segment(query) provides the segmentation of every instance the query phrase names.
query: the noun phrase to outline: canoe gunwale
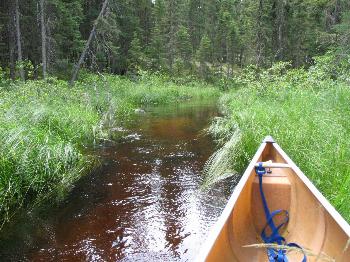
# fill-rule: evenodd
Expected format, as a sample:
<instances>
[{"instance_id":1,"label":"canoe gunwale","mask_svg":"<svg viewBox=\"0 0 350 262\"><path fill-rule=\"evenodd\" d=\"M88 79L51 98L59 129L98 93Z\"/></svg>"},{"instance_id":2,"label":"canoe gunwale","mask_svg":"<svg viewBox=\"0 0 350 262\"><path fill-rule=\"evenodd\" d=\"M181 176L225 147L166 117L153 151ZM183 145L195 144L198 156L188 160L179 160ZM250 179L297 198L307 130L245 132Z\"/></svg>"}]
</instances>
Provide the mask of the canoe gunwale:
<instances>
[{"instance_id":1,"label":"canoe gunwale","mask_svg":"<svg viewBox=\"0 0 350 262\"><path fill-rule=\"evenodd\" d=\"M325 210L345 234L349 239L348 243L350 243L350 226L340 214L336 210L315 186L305 175L299 168L288 156L276 142L272 138L272 141L265 139L258 149L234 190L229 199L224 209L218 219L209 232L206 240L203 244L201 249L195 261L202 262L206 260L230 217L238 199L253 171L257 162L263 157L263 153L267 145L272 147L271 149L276 151L278 153L293 172L305 185L310 192L323 207Z\"/></svg>"},{"instance_id":2,"label":"canoe gunwale","mask_svg":"<svg viewBox=\"0 0 350 262\"><path fill-rule=\"evenodd\" d=\"M263 142L258 149L252 160L248 166L234 190L225 207L222 213L208 234L208 238L202 247L200 251L199 255L196 259L196 261L205 261L205 260L219 235L223 227L226 223L230 216L237 200L251 174L252 170L255 168L255 164L257 163L266 147L269 142Z\"/></svg>"}]
</instances>

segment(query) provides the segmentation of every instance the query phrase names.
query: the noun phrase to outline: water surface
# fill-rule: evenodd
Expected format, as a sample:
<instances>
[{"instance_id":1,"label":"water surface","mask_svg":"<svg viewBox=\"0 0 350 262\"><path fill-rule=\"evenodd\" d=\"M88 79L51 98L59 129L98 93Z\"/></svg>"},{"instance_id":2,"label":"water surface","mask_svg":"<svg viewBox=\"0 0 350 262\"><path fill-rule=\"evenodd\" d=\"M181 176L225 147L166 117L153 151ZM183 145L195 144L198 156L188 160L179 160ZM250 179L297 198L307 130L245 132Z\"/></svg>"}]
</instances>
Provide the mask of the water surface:
<instances>
[{"instance_id":1,"label":"water surface","mask_svg":"<svg viewBox=\"0 0 350 262\"><path fill-rule=\"evenodd\" d=\"M214 150L214 144L210 137L203 134L203 129L209 125L210 121L217 113L216 108L209 104L190 104L146 109L146 113L140 115L128 126L124 136L120 141L107 143L95 151L103 164L99 169L81 180L64 203L31 234L30 241L22 241L18 248L8 247L6 257L10 260L49 261L190 261L194 259L210 228L222 210L230 191L228 183L219 184L207 193L200 189L202 179L201 172L203 165ZM0 254L5 251L1 247Z\"/></svg>"}]
</instances>

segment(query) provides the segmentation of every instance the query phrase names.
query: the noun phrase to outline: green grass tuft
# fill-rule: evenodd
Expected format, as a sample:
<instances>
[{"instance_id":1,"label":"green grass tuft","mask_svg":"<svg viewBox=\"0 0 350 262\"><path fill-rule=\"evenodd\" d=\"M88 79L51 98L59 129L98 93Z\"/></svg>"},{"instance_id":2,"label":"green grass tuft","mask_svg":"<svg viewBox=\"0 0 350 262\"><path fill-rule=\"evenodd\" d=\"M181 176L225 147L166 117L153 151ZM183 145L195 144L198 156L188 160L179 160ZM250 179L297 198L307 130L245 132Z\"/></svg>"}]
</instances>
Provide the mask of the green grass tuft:
<instances>
[{"instance_id":1,"label":"green grass tuft","mask_svg":"<svg viewBox=\"0 0 350 262\"><path fill-rule=\"evenodd\" d=\"M95 164L93 157L87 155L85 148L106 139L111 135L110 128L121 125L123 120L130 118L134 113L134 109L142 106L171 103L193 98L218 96L219 91L211 87L197 83L191 83L179 85L161 76L143 76L136 81L109 75L87 75L84 81L76 83L73 89L66 82L51 78L46 81L29 81L25 83L19 82L0 87L0 228L11 219L19 208L28 208L41 203L47 199L54 200L61 199L74 183L78 179Z\"/></svg>"},{"instance_id":2,"label":"green grass tuft","mask_svg":"<svg viewBox=\"0 0 350 262\"><path fill-rule=\"evenodd\" d=\"M224 167L231 167L224 172L243 172L263 139L267 135L272 135L275 139L301 169L305 173L346 219L350 222L350 121L350 109L349 105L350 97L350 89L348 83L340 77L336 80L332 79L330 74L324 71L328 68L317 64L307 71L302 69L285 70L286 64L277 64L274 68L258 73L249 71L249 75L255 75L251 78L242 76L235 83L239 87L224 95L221 99L221 105L224 109L225 117L215 120L209 131L222 143L230 140L233 133L235 141L231 142L232 146L225 151L230 160L224 160ZM220 168L215 168L220 171L207 178L207 183L217 180L223 173Z\"/></svg>"}]
</instances>

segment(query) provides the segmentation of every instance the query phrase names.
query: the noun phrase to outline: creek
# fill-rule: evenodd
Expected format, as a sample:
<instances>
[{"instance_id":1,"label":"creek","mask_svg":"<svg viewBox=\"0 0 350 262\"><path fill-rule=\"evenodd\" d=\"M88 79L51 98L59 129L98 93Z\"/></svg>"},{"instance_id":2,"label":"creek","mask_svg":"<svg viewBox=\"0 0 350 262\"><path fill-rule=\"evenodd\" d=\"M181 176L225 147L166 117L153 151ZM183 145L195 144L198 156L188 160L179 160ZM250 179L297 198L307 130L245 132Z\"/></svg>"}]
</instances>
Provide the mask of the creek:
<instances>
[{"instance_id":1,"label":"creek","mask_svg":"<svg viewBox=\"0 0 350 262\"><path fill-rule=\"evenodd\" d=\"M203 179L201 171L205 162L215 149L213 139L202 131L218 113L214 103L199 103L187 102L182 104L147 108L145 113L139 115L128 124L124 135L119 141L106 143L94 150L102 165L93 172L80 180L64 202L32 230L25 230L33 236L9 239L7 247L2 246L0 251L7 260L48 261L192 261L198 252L209 230L220 214L231 191L229 183L225 182L216 185L208 191L201 190ZM33 227L35 223L28 222L26 228Z\"/></svg>"}]
</instances>

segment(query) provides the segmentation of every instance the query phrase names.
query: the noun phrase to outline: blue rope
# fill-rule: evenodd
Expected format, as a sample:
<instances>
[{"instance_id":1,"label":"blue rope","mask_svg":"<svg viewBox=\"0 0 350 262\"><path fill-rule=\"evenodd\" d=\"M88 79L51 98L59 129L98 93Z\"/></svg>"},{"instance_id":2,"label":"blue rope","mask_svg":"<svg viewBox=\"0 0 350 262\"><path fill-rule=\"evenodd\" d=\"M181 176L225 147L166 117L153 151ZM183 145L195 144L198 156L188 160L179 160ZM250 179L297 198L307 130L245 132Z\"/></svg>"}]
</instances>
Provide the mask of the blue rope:
<instances>
[{"instance_id":1,"label":"blue rope","mask_svg":"<svg viewBox=\"0 0 350 262\"><path fill-rule=\"evenodd\" d=\"M286 243L286 240L279 233L279 229L285 225L289 220L289 215L288 211L284 210L276 210L271 213L268 207L266 199L263 190L263 186L262 179L264 174L266 174L266 170L263 165L261 161L258 166L254 169L259 178L259 188L262 200L265 216L267 222L262 231L261 236L264 242L268 244L286 245L286 246L299 248L303 251L304 255L302 262L306 262L307 260L306 256L304 252L300 246L295 243ZM267 248L267 253L269 262L288 262L288 259L286 255L286 250L279 249L273 248ZM277 215L284 213L285 217L284 221L280 224L276 226L273 220L273 218ZM269 227L271 230L271 234L267 236L266 229Z\"/></svg>"}]
</instances>

